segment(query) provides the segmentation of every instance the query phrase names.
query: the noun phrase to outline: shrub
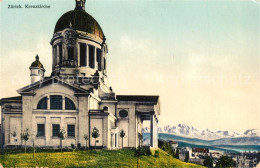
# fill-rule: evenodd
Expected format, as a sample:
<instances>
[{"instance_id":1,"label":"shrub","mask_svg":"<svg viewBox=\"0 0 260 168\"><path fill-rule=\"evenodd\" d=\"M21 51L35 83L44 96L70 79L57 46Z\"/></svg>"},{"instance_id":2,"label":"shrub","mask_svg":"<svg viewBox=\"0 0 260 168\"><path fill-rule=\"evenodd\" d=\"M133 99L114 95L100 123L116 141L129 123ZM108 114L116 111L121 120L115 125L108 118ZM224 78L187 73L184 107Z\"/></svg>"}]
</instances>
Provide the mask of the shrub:
<instances>
[{"instance_id":1,"label":"shrub","mask_svg":"<svg viewBox=\"0 0 260 168\"><path fill-rule=\"evenodd\" d=\"M152 154L150 148L148 147L138 147L135 151L135 156L142 156L142 155L146 156L150 156Z\"/></svg>"},{"instance_id":2,"label":"shrub","mask_svg":"<svg viewBox=\"0 0 260 168\"><path fill-rule=\"evenodd\" d=\"M172 148L169 142L167 141L163 141L162 145L161 143L160 146L161 144L161 149L168 153L169 155L173 155L174 153Z\"/></svg>"},{"instance_id":3,"label":"shrub","mask_svg":"<svg viewBox=\"0 0 260 168\"><path fill-rule=\"evenodd\" d=\"M210 168L213 167L213 158L209 156L207 156L204 161L203 164L205 166Z\"/></svg>"},{"instance_id":4,"label":"shrub","mask_svg":"<svg viewBox=\"0 0 260 168\"><path fill-rule=\"evenodd\" d=\"M81 149L81 143L78 143L77 145L77 149Z\"/></svg>"},{"instance_id":5,"label":"shrub","mask_svg":"<svg viewBox=\"0 0 260 168\"><path fill-rule=\"evenodd\" d=\"M219 158L216 164L216 167L232 167L236 164L235 163L232 159L231 157L225 156L221 156L220 159Z\"/></svg>"},{"instance_id":6,"label":"shrub","mask_svg":"<svg viewBox=\"0 0 260 168\"><path fill-rule=\"evenodd\" d=\"M154 157L159 158L159 151L157 149L154 154Z\"/></svg>"},{"instance_id":7,"label":"shrub","mask_svg":"<svg viewBox=\"0 0 260 168\"><path fill-rule=\"evenodd\" d=\"M75 145L71 143L71 147L74 151L75 148Z\"/></svg>"},{"instance_id":8,"label":"shrub","mask_svg":"<svg viewBox=\"0 0 260 168\"><path fill-rule=\"evenodd\" d=\"M175 155L174 153L174 158L179 159L179 148L177 148Z\"/></svg>"}]
</instances>

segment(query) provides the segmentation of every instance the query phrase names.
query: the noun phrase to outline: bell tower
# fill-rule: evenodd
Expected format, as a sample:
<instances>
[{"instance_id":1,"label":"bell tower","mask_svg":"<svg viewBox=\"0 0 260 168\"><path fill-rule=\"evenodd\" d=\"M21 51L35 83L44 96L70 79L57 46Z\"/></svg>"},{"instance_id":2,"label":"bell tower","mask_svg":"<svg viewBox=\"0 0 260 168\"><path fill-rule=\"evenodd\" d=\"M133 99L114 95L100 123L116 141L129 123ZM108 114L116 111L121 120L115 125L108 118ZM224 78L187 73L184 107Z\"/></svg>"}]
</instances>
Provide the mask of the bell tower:
<instances>
[{"instance_id":1,"label":"bell tower","mask_svg":"<svg viewBox=\"0 0 260 168\"><path fill-rule=\"evenodd\" d=\"M39 60L39 58L38 53L35 58L36 59L31 65L29 69L31 70L31 75L30 73L31 79L31 83L33 83L37 82L41 80L43 80L44 76L44 74L45 70L42 64Z\"/></svg>"}]
</instances>

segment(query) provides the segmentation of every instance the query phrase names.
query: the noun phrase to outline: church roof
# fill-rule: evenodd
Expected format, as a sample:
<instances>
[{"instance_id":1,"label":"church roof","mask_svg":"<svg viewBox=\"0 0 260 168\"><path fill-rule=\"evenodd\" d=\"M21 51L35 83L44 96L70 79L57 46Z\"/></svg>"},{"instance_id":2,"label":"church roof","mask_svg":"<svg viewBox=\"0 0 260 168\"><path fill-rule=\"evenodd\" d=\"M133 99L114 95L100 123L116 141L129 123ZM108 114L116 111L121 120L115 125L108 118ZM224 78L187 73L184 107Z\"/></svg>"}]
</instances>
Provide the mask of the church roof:
<instances>
[{"instance_id":1,"label":"church roof","mask_svg":"<svg viewBox=\"0 0 260 168\"><path fill-rule=\"evenodd\" d=\"M72 28L75 30L81 31L92 34L99 37L100 39L104 40L105 38L105 37L101 28L97 21L89 14L84 10L79 10L75 9L75 10L70 11L62 15L57 22L55 27L54 34L67 28L73 27Z\"/></svg>"},{"instance_id":2,"label":"church roof","mask_svg":"<svg viewBox=\"0 0 260 168\"><path fill-rule=\"evenodd\" d=\"M143 102L147 101L152 102L150 101L154 102L157 102L159 100L159 96L155 95L151 96L152 95L146 96L148 95L117 95L116 98L120 101L141 101Z\"/></svg>"},{"instance_id":3,"label":"church roof","mask_svg":"<svg viewBox=\"0 0 260 168\"><path fill-rule=\"evenodd\" d=\"M16 96L14 97L8 97L0 99L0 105L1 105L6 102L18 102L22 101L22 96Z\"/></svg>"}]
</instances>

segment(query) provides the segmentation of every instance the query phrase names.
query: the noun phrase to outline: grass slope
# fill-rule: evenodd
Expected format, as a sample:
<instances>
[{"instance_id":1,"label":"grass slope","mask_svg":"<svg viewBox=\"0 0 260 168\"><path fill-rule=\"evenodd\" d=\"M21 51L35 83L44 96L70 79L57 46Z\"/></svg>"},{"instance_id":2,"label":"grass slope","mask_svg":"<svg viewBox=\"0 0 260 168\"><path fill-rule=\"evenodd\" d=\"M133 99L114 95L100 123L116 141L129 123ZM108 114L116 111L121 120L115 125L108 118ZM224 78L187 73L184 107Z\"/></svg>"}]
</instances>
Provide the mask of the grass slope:
<instances>
[{"instance_id":1,"label":"grass slope","mask_svg":"<svg viewBox=\"0 0 260 168\"><path fill-rule=\"evenodd\" d=\"M137 167L137 160L135 156L133 150L123 149L125 150L90 150L86 151L64 152L63 153L57 152L56 153L44 152L36 153L34 160L32 153L24 154L10 154L0 155L0 163L5 167L33 167L37 166L42 167L50 167L48 168L57 167L81 168L86 167L114 167L118 168L123 167ZM139 167L145 167L149 168L156 167L173 167L198 168L203 166L201 166L189 163L186 163L172 157L165 152L161 150L159 152L159 158L155 158L154 156L142 156L139 160Z\"/></svg>"}]
</instances>

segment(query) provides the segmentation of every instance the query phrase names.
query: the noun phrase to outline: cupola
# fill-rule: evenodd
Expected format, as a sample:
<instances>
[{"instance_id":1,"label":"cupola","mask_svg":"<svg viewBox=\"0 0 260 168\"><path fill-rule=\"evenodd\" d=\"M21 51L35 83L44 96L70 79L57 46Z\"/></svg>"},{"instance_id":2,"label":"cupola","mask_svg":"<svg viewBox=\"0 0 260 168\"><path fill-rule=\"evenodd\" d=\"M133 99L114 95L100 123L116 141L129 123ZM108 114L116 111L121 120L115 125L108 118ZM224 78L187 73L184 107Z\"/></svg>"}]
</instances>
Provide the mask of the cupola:
<instances>
[{"instance_id":1,"label":"cupola","mask_svg":"<svg viewBox=\"0 0 260 168\"><path fill-rule=\"evenodd\" d=\"M44 74L45 70L42 64L39 60L39 56L37 54L35 58L36 59L31 65L29 69L30 69L31 73L30 75L31 77L31 83L34 83L43 79L44 78Z\"/></svg>"}]
</instances>

